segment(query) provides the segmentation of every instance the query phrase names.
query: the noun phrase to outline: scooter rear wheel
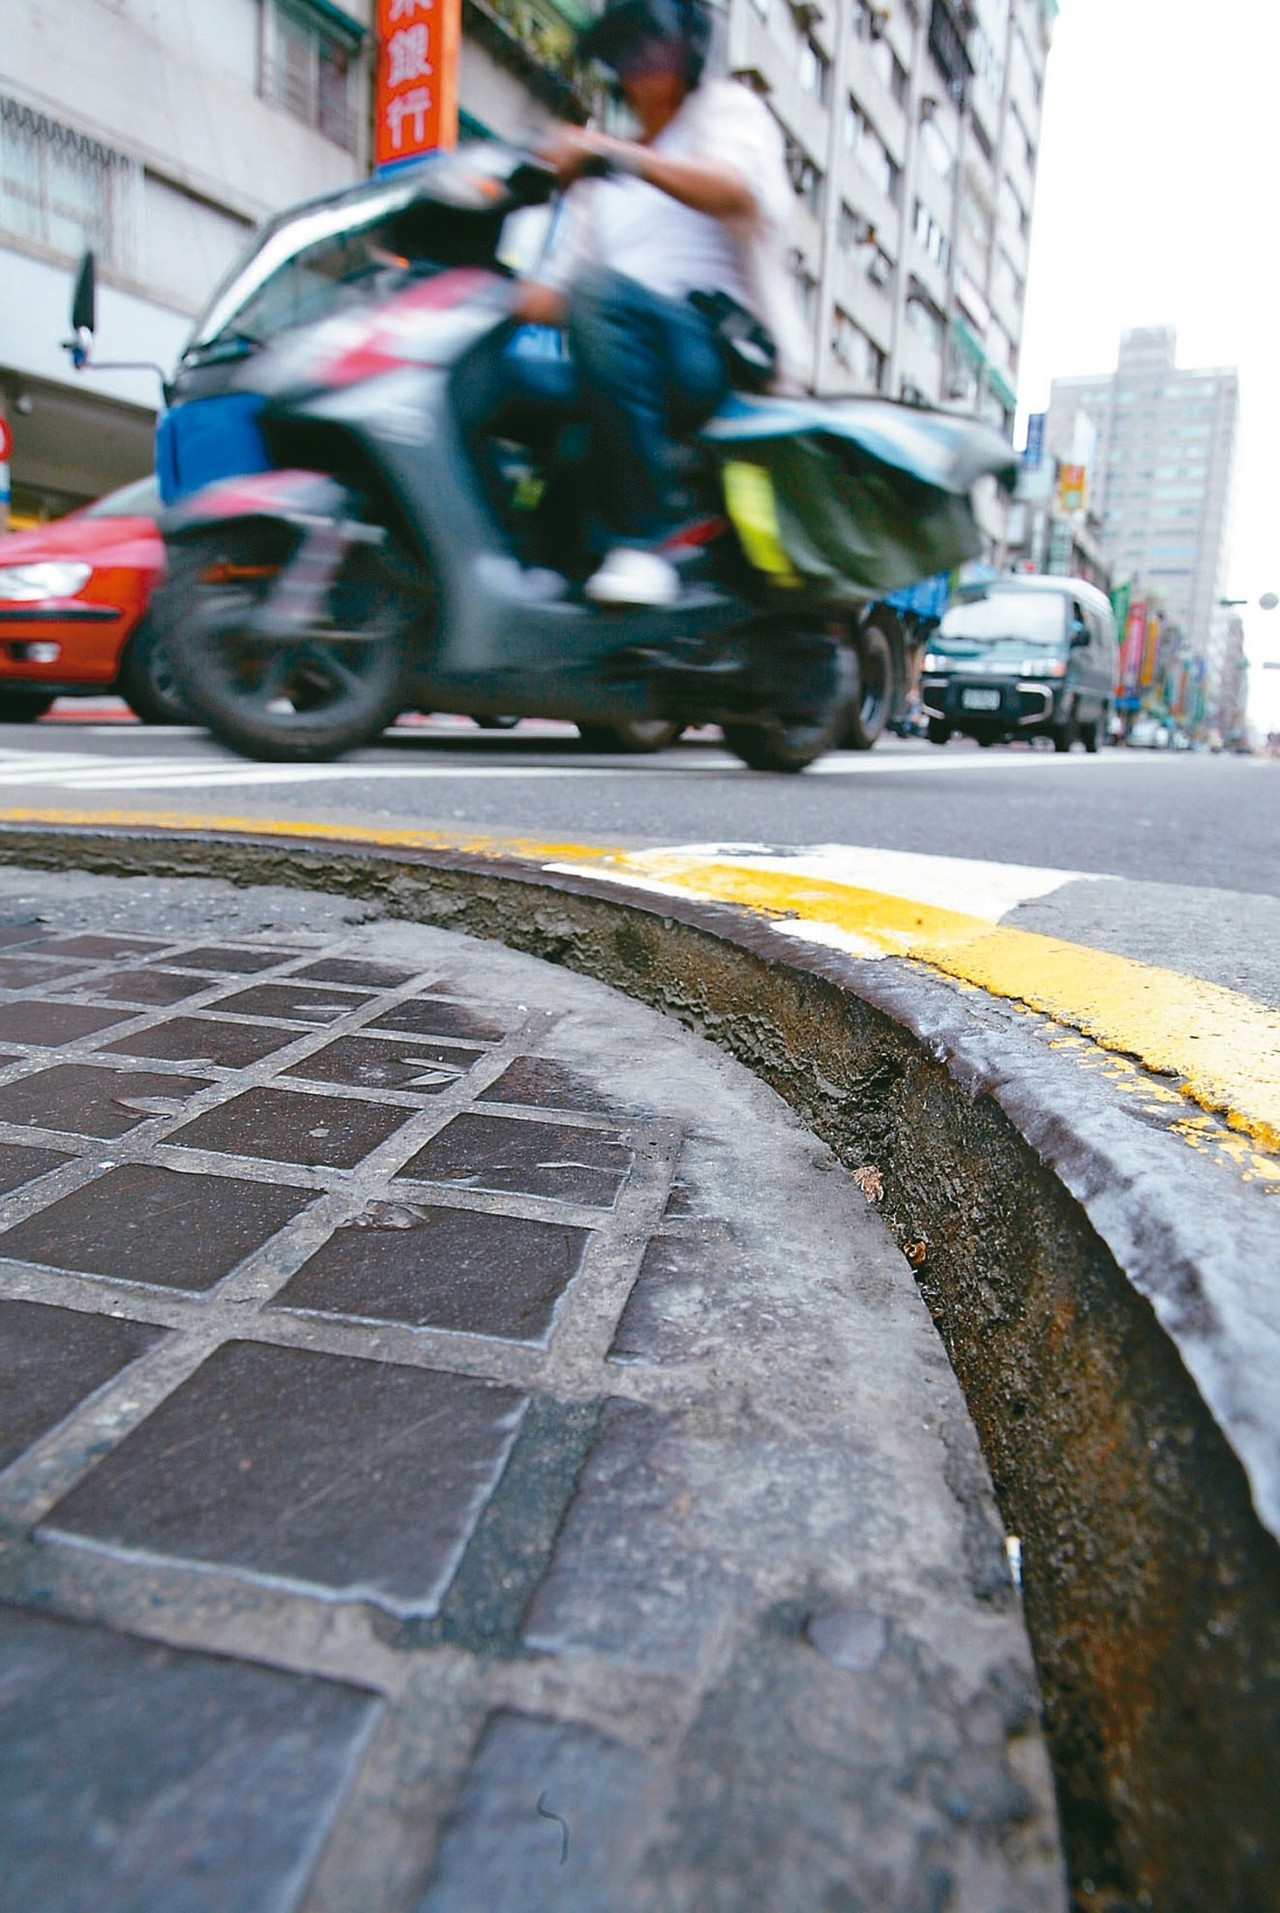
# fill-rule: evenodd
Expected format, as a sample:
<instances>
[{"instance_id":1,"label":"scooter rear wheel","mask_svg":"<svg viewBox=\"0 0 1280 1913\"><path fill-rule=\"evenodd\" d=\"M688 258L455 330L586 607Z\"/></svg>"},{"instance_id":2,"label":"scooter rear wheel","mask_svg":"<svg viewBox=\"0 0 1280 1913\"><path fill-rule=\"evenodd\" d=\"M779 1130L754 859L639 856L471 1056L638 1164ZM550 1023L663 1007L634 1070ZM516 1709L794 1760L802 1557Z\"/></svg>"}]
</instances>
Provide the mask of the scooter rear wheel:
<instances>
[{"instance_id":1,"label":"scooter rear wheel","mask_svg":"<svg viewBox=\"0 0 1280 1913\"><path fill-rule=\"evenodd\" d=\"M325 761L373 740L397 717L407 698L409 645L424 604L422 589L409 562L391 546L354 545L329 589L325 620L283 637L265 637L251 621L286 557L288 532L280 526L242 524L209 528L169 553L169 574L158 606L175 678L196 713L218 739L243 754L263 761Z\"/></svg>"},{"instance_id":2,"label":"scooter rear wheel","mask_svg":"<svg viewBox=\"0 0 1280 1913\"><path fill-rule=\"evenodd\" d=\"M756 720L723 724L726 746L752 770L798 774L838 743L848 721L848 707L857 682L857 666L846 645L838 639L798 633L791 660L788 706L780 711L766 713Z\"/></svg>"}]
</instances>

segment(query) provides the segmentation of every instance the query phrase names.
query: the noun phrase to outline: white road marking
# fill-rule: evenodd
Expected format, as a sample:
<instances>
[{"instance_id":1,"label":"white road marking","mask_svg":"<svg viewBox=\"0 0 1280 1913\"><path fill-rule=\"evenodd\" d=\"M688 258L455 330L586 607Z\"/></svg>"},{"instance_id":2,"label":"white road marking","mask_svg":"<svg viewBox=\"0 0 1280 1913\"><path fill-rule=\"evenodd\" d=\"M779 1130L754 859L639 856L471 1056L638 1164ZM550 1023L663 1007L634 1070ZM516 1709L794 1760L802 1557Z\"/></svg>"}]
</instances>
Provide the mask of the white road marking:
<instances>
[{"instance_id":1,"label":"white road marking","mask_svg":"<svg viewBox=\"0 0 1280 1913\"><path fill-rule=\"evenodd\" d=\"M670 857L693 863L714 862L877 892L996 922L1021 904L1044 897L1077 880L1118 881L1112 877L1067 869L995 862L838 843L807 845L793 854L762 844L714 843L684 843L636 853L636 860L654 862Z\"/></svg>"},{"instance_id":2,"label":"white road marking","mask_svg":"<svg viewBox=\"0 0 1280 1913\"><path fill-rule=\"evenodd\" d=\"M322 764L262 764L219 757L194 759L149 754L134 756L0 749L0 787L35 785L73 790L151 790L399 780L492 781L693 774L752 775L734 757L720 750L673 751L649 757L609 759L593 763L517 764L503 762L407 761L392 765L346 761ZM1084 754L960 752L952 754L836 753L812 765L809 775L889 777L984 771L1047 773L1053 766L1081 774L1111 764L1139 765L1145 759L1134 752L1111 752L1104 758Z\"/></svg>"}]
</instances>

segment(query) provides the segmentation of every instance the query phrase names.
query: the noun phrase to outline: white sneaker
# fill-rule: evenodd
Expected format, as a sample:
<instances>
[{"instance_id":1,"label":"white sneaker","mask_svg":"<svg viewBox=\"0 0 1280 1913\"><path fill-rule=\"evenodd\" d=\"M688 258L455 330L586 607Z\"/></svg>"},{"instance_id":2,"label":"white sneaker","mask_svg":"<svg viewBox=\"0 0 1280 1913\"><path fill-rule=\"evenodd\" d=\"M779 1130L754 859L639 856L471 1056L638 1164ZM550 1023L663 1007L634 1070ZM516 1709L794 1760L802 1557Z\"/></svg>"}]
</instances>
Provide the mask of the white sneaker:
<instances>
[{"instance_id":1,"label":"white sneaker","mask_svg":"<svg viewBox=\"0 0 1280 1913\"><path fill-rule=\"evenodd\" d=\"M627 547L618 547L608 553L599 569L584 585L585 595L594 602L606 605L641 606L666 606L675 602L680 593L680 578L675 566L656 552Z\"/></svg>"}]
</instances>

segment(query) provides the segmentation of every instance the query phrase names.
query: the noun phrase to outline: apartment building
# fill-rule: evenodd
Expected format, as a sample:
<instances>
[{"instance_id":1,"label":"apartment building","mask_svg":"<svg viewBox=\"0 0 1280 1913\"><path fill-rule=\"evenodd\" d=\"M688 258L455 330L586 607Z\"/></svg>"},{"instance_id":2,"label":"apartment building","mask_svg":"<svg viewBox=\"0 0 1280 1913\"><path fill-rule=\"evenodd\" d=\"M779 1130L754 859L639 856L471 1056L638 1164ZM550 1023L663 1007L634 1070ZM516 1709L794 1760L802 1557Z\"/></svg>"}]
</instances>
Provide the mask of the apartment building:
<instances>
[{"instance_id":1,"label":"apartment building","mask_svg":"<svg viewBox=\"0 0 1280 1913\"><path fill-rule=\"evenodd\" d=\"M9 10L0 52L0 405L11 429L13 505L17 518L52 515L147 469L160 377L174 365L194 314L256 225L278 208L359 178L369 171L373 0L46 0ZM785 134L796 203L792 265L813 332L812 381L819 392L868 391L977 409L1003 428L1012 426L1044 70L1056 0L726 0L719 57L764 96ZM462 130L524 137L553 115L582 116L585 106L572 38L596 0L464 0L459 96ZM155 372L102 369L74 375L63 350L75 261L91 245L99 257L99 359L152 361Z\"/></svg>"},{"instance_id":2,"label":"apartment building","mask_svg":"<svg viewBox=\"0 0 1280 1913\"><path fill-rule=\"evenodd\" d=\"M814 333L813 384L821 392L866 391L977 410L1002 429L1012 430L1044 79L1056 5L1048 0L731 0L728 23L728 67L762 94L783 128L797 203L792 265Z\"/></svg>"},{"instance_id":3,"label":"apartment building","mask_svg":"<svg viewBox=\"0 0 1280 1913\"><path fill-rule=\"evenodd\" d=\"M1089 463L1090 508L1117 581L1129 580L1157 596L1192 656L1206 660L1212 695L1227 663L1226 622L1218 615L1225 570L1238 413L1238 380L1234 369L1178 369L1175 331L1170 327L1132 329L1122 336L1116 370L1108 375L1053 380L1046 436L1050 452L1065 458L1083 443L1093 447Z\"/></svg>"},{"instance_id":4,"label":"apartment building","mask_svg":"<svg viewBox=\"0 0 1280 1913\"><path fill-rule=\"evenodd\" d=\"M12 430L12 500L15 519L51 516L148 469L161 376L172 368L197 310L261 219L287 205L363 177L369 171L373 0L41 0L7 8L0 48L0 411ZM465 0L458 98L463 127L518 135L560 111L579 110L572 84L572 33L583 16L573 0ZM99 256L99 358L153 361L155 372L73 371L59 343L67 336L71 284L77 258L89 246Z\"/></svg>"}]
</instances>

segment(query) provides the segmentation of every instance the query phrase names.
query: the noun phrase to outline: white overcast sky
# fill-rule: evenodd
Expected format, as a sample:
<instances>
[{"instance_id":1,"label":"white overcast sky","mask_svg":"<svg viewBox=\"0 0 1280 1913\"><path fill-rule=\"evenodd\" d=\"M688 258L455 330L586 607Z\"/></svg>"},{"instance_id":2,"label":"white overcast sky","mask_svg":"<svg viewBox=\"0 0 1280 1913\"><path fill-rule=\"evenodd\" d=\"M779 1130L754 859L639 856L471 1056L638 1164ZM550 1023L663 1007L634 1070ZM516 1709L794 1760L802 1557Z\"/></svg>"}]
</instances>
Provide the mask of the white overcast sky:
<instances>
[{"instance_id":1,"label":"white overcast sky","mask_svg":"<svg viewBox=\"0 0 1280 1913\"><path fill-rule=\"evenodd\" d=\"M1177 328L1180 366L1236 366L1241 379L1241 411L1227 593L1252 600L1280 586L1280 32L1274 0L1062 0L1048 66L1020 381L1023 412L1044 409L1052 376L1113 371L1121 331L1133 326L1168 324ZM1256 695L1250 714L1267 728L1280 726L1280 670L1261 672L1263 657L1280 660L1280 609L1245 613Z\"/></svg>"}]
</instances>

